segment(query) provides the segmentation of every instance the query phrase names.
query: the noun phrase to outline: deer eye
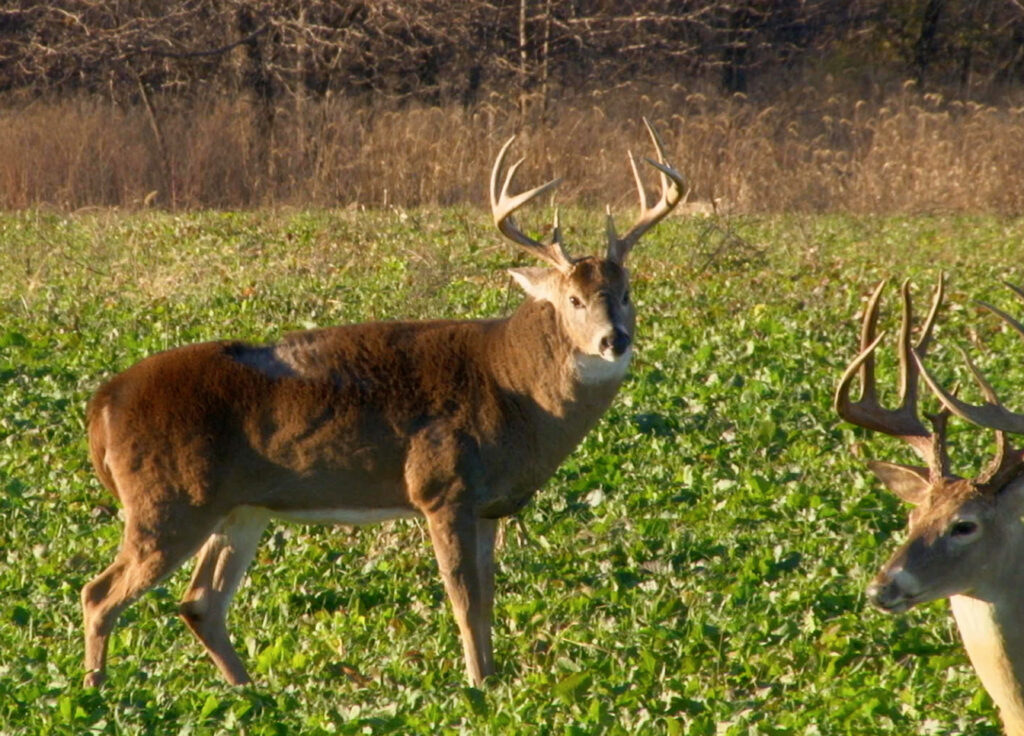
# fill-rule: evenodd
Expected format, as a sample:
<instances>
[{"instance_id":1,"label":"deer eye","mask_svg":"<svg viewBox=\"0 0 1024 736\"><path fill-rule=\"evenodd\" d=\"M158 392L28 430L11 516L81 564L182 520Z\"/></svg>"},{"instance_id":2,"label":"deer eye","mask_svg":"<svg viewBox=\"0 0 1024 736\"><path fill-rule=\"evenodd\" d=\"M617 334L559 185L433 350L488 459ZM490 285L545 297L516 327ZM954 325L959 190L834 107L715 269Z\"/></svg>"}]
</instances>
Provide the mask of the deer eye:
<instances>
[{"instance_id":1,"label":"deer eye","mask_svg":"<svg viewBox=\"0 0 1024 736\"><path fill-rule=\"evenodd\" d=\"M579 309L583 307L583 304L581 300L575 296L570 296L569 299L570 303L574 308Z\"/></svg>"},{"instance_id":2,"label":"deer eye","mask_svg":"<svg viewBox=\"0 0 1024 736\"><path fill-rule=\"evenodd\" d=\"M624 292L622 299L622 303L625 305L628 305L630 301L630 293L628 289Z\"/></svg>"},{"instance_id":3,"label":"deer eye","mask_svg":"<svg viewBox=\"0 0 1024 736\"><path fill-rule=\"evenodd\" d=\"M966 520L960 520L953 523L950 528L949 533L951 536L956 537L968 536L974 534L978 528L977 522Z\"/></svg>"}]
</instances>

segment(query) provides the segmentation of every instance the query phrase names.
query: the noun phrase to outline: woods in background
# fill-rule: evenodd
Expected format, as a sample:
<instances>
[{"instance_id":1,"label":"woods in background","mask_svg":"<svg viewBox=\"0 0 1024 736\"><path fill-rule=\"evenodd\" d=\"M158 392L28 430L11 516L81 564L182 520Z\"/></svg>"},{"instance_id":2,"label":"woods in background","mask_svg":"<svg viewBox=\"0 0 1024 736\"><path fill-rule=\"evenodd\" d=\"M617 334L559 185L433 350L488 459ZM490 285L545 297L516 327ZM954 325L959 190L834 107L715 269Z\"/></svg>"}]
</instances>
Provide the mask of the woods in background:
<instances>
[{"instance_id":1,"label":"woods in background","mask_svg":"<svg viewBox=\"0 0 1024 736\"><path fill-rule=\"evenodd\" d=\"M562 90L642 81L715 82L726 92L766 94L812 75L843 74L863 84L912 78L923 88L955 89L965 96L988 96L1024 80L1024 6L1017 0L906 0L897 3L886 0L623 0L463 0L446 4L430 0L230 0L157 3L140 0L11 0L0 14L0 91L54 92L87 91L121 102L150 94L181 96L246 92L263 101L285 96L371 95L436 104L472 104L486 91L515 92L518 104L544 109Z\"/></svg>"},{"instance_id":2,"label":"woods in background","mask_svg":"<svg viewBox=\"0 0 1024 736\"><path fill-rule=\"evenodd\" d=\"M786 108L798 134L854 159L874 130L858 131L854 112L893 113L893 97L906 94L908 82L925 109L963 117L946 103L1012 110L1024 79L1024 4L1019 0L777 0L574 0L465 0L450 3L433 0L196 0L173 3L138 0L9 0L0 12L0 123L9 156L39 146L20 168L16 160L0 166L0 206L25 206L34 202L127 204L145 198L170 206L249 205L278 200L418 203L458 201L462 191L385 192L326 180L308 185L328 167L337 172L339 151L362 151L386 112L444 110L445 126L463 139L499 131L552 129L583 112L636 118L644 101L683 101L672 112L692 114L744 109L739 119ZM94 137L117 131L118 145L86 138L75 144L60 126L74 119ZM105 157L120 146L145 170L114 173ZM87 176L96 192L70 195L69 179ZM736 184L718 191L740 204L751 186ZM54 183L41 182L38 161L55 163ZM830 109L809 109L798 93L805 88ZM65 136L64 142L33 138L32 128L47 124L50 136ZM382 136L408 134L409 121ZM852 164L833 167L850 181ZM223 158L220 168L209 161L213 149ZM777 145L787 134L779 130L767 142ZM465 162L487 159L470 151ZM851 125L828 125L843 118Z\"/></svg>"}]
</instances>

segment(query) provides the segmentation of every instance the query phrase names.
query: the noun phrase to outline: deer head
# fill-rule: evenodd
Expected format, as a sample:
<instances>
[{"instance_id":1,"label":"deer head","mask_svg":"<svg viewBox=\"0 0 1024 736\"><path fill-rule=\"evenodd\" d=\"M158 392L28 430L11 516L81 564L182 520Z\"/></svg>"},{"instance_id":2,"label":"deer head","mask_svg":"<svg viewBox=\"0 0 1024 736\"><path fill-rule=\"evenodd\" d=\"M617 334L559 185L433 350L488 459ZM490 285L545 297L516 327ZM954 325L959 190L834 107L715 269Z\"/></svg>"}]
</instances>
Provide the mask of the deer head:
<instances>
[{"instance_id":1,"label":"deer head","mask_svg":"<svg viewBox=\"0 0 1024 736\"><path fill-rule=\"evenodd\" d=\"M511 268L510 273L518 285L532 298L551 304L578 354L610 362L628 361L631 350L635 321L635 312L630 296L628 273L624 265L628 253L644 233L669 213L682 198L683 176L665 162L664 145L645 117L644 122L656 149L657 160L646 160L660 172L661 195L654 207L649 207L635 159L630 152L629 157L640 200L640 217L623 237L617 236L610 212L607 217L608 249L605 258L591 257L573 258L565 251L556 209L550 243L543 243L525 234L513 220L513 213L528 202L553 189L561 181L557 178L531 190L513 196L508 193L514 176L523 159L517 161L509 167L500 186L507 153L514 140L514 136L507 141L499 152L492 171L490 183L491 208L495 224L506 237L551 267Z\"/></svg>"},{"instance_id":2,"label":"deer head","mask_svg":"<svg viewBox=\"0 0 1024 736\"><path fill-rule=\"evenodd\" d=\"M912 306L907 282L903 284L903 311L899 342L901 373L901 402L897 409L883 409L878 400L874 372L874 353L884 335L875 336L879 300L885 284L881 283L867 304L863 323L860 352L844 373L836 393L835 408L843 419L863 427L907 440L927 467L872 461L869 466L890 490L915 507L910 515L908 537L867 588L868 600L884 611L898 613L920 603L960 594L985 597L1004 580L1002 565L1017 563L1012 550L1024 551L1024 530L1019 520L1024 507L1024 456L1007 441L1006 432L1024 433L1024 416L1007 411L965 353L965 360L987 403L971 406L941 387L924 367L924 358L943 294L943 282L940 277L929 313L916 345L911 344ZM985 471L971 480L951 473L946 440L946 426L951 413L983 428L995 430L997 453ZM930 430L917 414L918 379L922 377L943 406L941 411L928 417ZM999 309L982 304L1024 337L1024 326ZM861 398L851 401L850 388L856 375L860 376ZM1023 298L1023 291L1011 286Z\"/></svg>"}]
</instances>

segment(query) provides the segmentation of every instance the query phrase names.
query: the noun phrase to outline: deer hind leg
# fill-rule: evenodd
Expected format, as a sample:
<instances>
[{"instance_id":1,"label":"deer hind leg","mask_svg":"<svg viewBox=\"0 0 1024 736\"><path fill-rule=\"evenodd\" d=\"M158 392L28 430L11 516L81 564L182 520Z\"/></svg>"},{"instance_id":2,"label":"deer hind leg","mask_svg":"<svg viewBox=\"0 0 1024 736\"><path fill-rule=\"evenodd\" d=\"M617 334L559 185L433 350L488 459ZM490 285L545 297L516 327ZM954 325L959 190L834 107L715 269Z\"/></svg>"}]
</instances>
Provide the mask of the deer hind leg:
<instances>
[{"instance_id":1,"label":"deer hind leg","mask_svg":"<svg viewBox=\"0 0 1024 736\"><path fill-rule=\"evenodd\" d=\"M168 526L148 525L144 528L129 516L126 524L121 546L113 563L83 587L81 597L82 602L85 645L85 687L99 686L105 678L105 667L109 637L121 612L136 599L174 571L192 554L210 528L198 520L189 519L179 525Z\"/></svg>"},{"instance_id":2,"label":"deer hind leg","mask_svg":"<svg viewBox=\"0 0 1024 736\"><path fill-rule=\"evenodd\" d=\"M200 551L190 585L183 598L179 610L181 616L192 632L200 641L225 678L233 685L243 685L251 681L245 667L232 645L226 623L227 610L232 598L254 555L270 516L263 510L243 507L232 512L208 539Z\"/></svg>"},{"instance_id":3,"label":"deer hind leg","mask_svg":"<svg viewBox=\"0 0 1024 736\"><path fill-rule=\"evenodd\" d=\"M443 508L426 516L436 557L461 635L468 677L473 685L481 685L485 677L494 673L491 633L491 620L493 604L493 554L495 522L487 519L478 519L469 512Z\"/></svg>"}]
</instances>

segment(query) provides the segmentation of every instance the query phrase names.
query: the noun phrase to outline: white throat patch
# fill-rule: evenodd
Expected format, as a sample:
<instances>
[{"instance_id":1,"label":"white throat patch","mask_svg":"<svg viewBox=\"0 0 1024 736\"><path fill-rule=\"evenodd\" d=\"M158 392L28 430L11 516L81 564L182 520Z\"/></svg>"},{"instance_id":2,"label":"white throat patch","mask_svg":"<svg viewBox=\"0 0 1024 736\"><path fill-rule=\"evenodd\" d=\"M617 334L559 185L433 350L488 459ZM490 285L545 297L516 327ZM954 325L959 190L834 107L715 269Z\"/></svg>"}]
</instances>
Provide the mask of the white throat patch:
<instances>
[{"instance_id":1,"label":"white throat patch","mask_svg":"<svg viewBox=\"0 0 1024 736\"><path fill-rule=\"evenodd\" d=\"M607 360L598 355L576 354L575 359L577 376L582 384L597 384L612 381L622 381L628 369L633 353L631 346L624 353L613 360Z\"/></svg>"}]
</instances>

